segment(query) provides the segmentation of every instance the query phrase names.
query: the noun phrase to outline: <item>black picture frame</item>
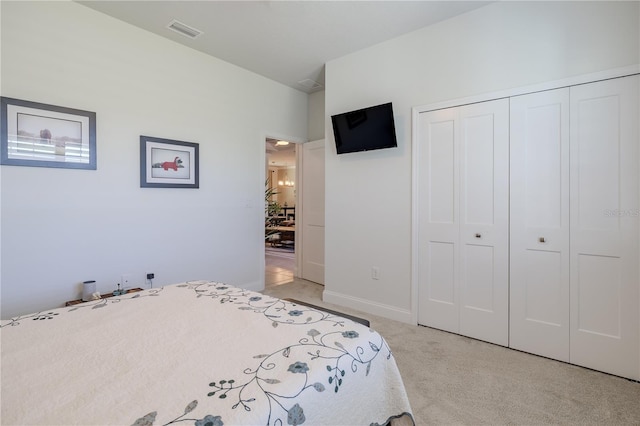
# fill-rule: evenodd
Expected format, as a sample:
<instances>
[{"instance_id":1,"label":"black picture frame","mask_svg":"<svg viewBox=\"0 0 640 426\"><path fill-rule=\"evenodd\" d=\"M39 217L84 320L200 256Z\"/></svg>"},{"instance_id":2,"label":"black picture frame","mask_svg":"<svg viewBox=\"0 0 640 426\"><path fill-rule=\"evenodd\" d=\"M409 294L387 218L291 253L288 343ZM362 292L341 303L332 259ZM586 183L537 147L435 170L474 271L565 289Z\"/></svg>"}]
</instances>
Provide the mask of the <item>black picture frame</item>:
<instances>
[{"instance_id":1,"label":"black picture frame","mask_svg":"<svg viewBox=\"0 0 640 426\"><path fill-rule=\"evenodd\" d=\"M142 135L140 139L140 187L149 188L199 188L199 144Z\"/></svg>"},{"instance_id":2,"label":"black picture frame","mask_svg":"<svg viewBox=\"0 0 640 426\"><path fill-rule=\"evenodd\" d=\"M6 165L97 170L96 139L96 113L89 111L0 96L0 119L2 130L0 137L0 164Z\"/></svg>"}]
</instances>

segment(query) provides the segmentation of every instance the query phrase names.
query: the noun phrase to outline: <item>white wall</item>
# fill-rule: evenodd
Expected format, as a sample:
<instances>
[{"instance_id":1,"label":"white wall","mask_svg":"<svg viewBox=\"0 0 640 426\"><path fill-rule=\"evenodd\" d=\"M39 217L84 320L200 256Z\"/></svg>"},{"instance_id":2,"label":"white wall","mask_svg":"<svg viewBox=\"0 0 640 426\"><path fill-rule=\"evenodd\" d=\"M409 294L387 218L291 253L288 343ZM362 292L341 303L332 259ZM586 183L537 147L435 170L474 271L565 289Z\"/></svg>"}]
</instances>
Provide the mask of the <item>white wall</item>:
<instances>
[{"instance_id":1,"label":"white wall","mask_svg":"<svg viewBox=\"0 0 640 426\"><path fill-rule=\"evenodd\" d=\"M159 37L72 2L2 2L2 41L1 95L97 112L97 171L1 166L1 274L2 318L57 306L80 295L80 281L95 279L100 292L112 291L123 273L133 274L133 284L143 286L146 272L155 272L154 286L194 279L211 279L255 289L262 289L264 264L263 251L265 136L275 134L299 141L307 138L307 95L224 62ZM140 134L200 143L200 189L173 189L139 188L139 139Z\"/></svg>"},{"instance_id":2,"label":"white wall","mask_svg":"<svg viewBox=\"0 0 640 426\"><path fill-rule=\"evenodd\" d=\"M325 107L325 90L309 93L308 110L308 140L312 141L324 139L325 135L325 121L324 117Z\"/></svg>"},{"instance_id":3,"label":"white wall","mask_svg":"<svg viewBox=\"0 0 640 426\"><path fill-rule=\"evenodd\" d=\"M499 2L330 62L326 66L325 106L327 145L326 168L326 219L325 300L404 321L411 322L411 107L461 98L637 64L640 60L639 2L602 2ZM334 114L389 101L393 102L399 147L393 149L337 156L329 117ZM371 279L371 266L380 268L380 280Z\"/></svg>"}]
</instances>

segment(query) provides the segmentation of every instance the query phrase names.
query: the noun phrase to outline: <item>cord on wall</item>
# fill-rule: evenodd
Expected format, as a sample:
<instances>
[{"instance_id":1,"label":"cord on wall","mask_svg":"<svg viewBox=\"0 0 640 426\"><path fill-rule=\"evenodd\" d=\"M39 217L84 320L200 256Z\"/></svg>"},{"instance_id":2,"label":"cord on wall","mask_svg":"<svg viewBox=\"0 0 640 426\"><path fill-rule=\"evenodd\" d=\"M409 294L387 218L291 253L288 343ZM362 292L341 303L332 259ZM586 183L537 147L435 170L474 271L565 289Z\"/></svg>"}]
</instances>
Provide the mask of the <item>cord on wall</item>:
<instances>
[{"instance_id":1,"label":"cord on wall","mask_svg":"<svg viewBox=\"0 0 640 426\"><path fill-rule=\"evenodd\" d=\"M151 281L155 278L155 274L153 273L147 273L146 276L147 281L149 284L150 288L153 288L153 281Z\"/></svg>"}]
</instances>

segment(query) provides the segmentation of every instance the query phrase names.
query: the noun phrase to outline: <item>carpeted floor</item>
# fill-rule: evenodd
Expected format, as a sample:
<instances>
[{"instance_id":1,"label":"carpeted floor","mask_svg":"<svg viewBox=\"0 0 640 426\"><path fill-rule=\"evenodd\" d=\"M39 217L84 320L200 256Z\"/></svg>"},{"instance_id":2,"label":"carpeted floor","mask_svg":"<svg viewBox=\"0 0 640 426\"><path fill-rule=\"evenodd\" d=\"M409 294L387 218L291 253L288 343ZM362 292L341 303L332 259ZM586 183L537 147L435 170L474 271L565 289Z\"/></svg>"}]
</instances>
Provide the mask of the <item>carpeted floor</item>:
<instances>
[{"instance_id":1,"label":"carpeted floor","mask_svg":"<svg viewBox=\"0 0 640 426\"><path fill-rule=\"evenodd\" d=\"M640 383L560 362L524 353L457 335L425 327L409 325L322 302L323 286L300 279L265 289L264 293L282 298L288 297L369 319L373 328L384 336L392 349L406 387L417 425L640 425Z\"/></svg>"}]
</instances>

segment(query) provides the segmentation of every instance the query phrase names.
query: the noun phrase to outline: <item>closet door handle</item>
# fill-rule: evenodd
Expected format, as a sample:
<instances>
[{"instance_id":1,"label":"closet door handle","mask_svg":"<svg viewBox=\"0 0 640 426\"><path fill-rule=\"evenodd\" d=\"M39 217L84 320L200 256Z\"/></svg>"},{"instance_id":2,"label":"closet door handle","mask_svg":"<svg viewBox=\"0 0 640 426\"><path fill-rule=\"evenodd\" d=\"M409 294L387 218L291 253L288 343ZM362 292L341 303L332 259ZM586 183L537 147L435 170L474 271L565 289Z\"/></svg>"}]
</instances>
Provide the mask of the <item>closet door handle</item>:
<instances>
[{"instance_id":1,"label":"closet door handle","mask_svg":"<svg viewBox=\"0 0 640 426\"><path fill-rule=\"evenodd\" d=\"M475 238L481 238L482 237L480 233L476 233L475 236Z\"/></svg>"},{"instance_id":2,"label":"closet door handle","mask_svg":"<svg viewBox=\"0 0 640 426\"><path fill-rule=\"evenodd\" d=\"M540 243L544 243L546 242L545 237L540 237L539 240Z\"/></svg>"}]
</instances>

